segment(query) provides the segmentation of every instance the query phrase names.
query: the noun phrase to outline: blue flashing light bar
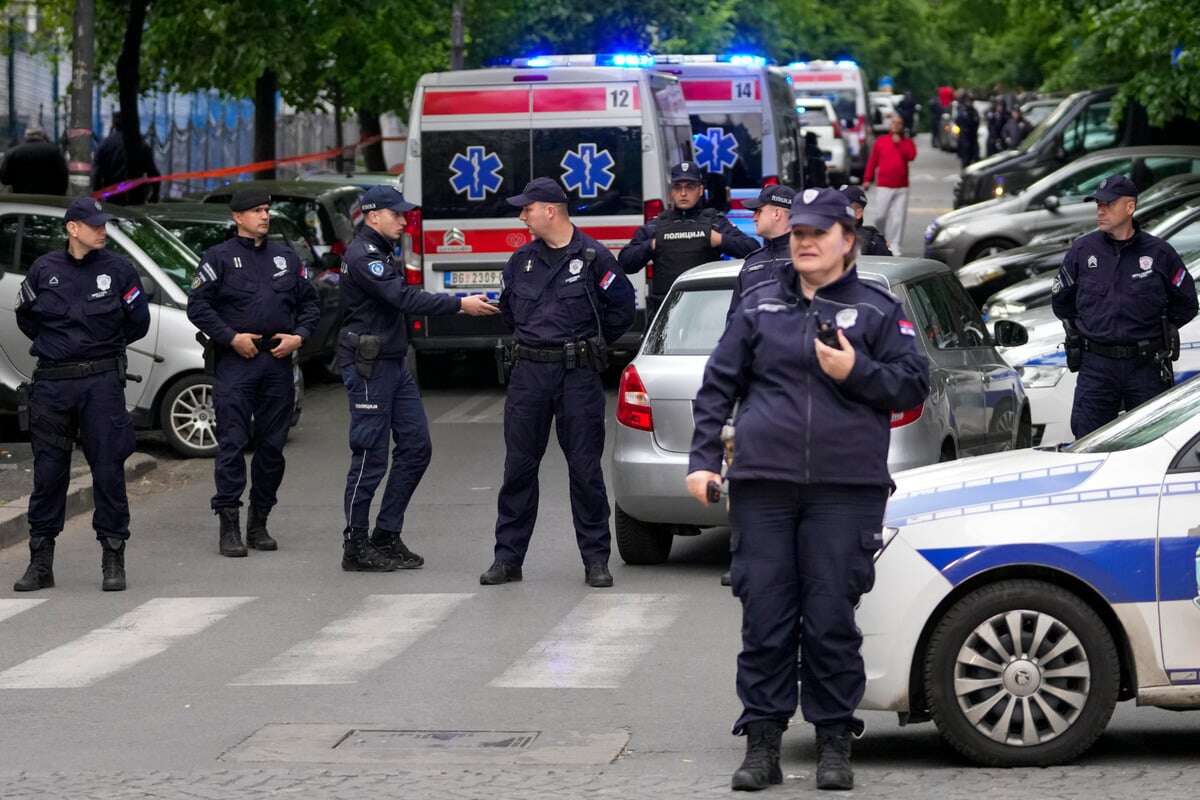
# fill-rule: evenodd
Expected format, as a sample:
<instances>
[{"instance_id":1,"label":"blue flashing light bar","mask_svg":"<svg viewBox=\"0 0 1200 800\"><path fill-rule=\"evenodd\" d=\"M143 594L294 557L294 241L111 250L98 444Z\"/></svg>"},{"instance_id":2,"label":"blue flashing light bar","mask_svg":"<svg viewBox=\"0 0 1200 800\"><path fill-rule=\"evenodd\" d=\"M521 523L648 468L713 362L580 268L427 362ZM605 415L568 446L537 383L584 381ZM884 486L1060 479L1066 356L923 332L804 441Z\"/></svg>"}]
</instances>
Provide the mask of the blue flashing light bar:
<instances>
[{"instance_id":1,"label":"blue flashing light bar","mask_svg":"<svg viewBox=\"0 0 1200 800\"><path fill-rule=\"evenodd\" d=\"M524 61L524 63L527 67L538 68L551 66L554 64L554 60L550 57L546 56L533 56Z\"/></svg>"},{"instance_id":2,"label":"blue flashing light bar","mask_svg":"<svg viewBox=\"0 0 1200 800\"><path fill-rule=\"evenodd\" d=\"M855 61L847 59L842 60L838 60L835 64L839 67L853 69L857 69L858 65Z\"/></svg>"},{"instance_id":3,"label":"blue flashing light bar","mask_svg":"<svg viewBox=\"0 0 1200 800\"><path fill-rule=\"evenodd\" d=\"M808 67L808 62L800 61L793 61L786 66L789 68L800 68L802 69Z\"/></svg>"},{"instance_id":4,"label":"blue flashing light bar","mask_svg":"<svg viewBox=\"0 0 1200 800\"><path fill-rule=\"evenodd\" d=\"M762 67L767 65L767 60L764 56L749 54L731 54L722 56L718 59L731 64L743 66Z\"/></svg>"},{"instance_id":5,"label":"blue flashing light bar","mask_svg":"<svg viewBox=\"0 0 1200 800\"><path fill-rule=\"evenodd\" d=\"M616 53L597 56L596 62L597 66L636 67L648 67L655 65L655 60L653 56L649 54L629 53Z\"/></svg>"}]
</instances>

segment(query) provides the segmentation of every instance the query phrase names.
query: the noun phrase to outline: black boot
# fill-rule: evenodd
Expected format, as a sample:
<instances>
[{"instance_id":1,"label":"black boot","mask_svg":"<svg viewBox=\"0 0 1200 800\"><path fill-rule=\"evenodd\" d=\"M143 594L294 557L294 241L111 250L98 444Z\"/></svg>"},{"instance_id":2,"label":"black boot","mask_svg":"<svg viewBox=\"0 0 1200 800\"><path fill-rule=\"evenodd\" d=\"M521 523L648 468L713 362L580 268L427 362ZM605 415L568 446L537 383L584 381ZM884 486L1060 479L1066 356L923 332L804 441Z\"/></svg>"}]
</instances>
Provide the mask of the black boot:
<instances>
[{"instance_id":1,"label":"black boot","mask_svg":"<svg viewBox=\"0 0 1200 800\"><path fill-rule=\"evenodd\" d=\"M220 523L219 551L222 556L231 557L246 557L247 549L243 543L240 525L240 516L239 509L235 507L217 509Z\"/></svg>"},{"instance_id":2,"label":"black boot","mask_svg":"<svg viewBox=\"0 0 1200 800\"><path fill-rule=\"evenodd\" d=\"M593 562L585 566L585 583L589 586L595 588L607 588L613 586L613 578L606 564L602 562Z\"/></svg>"},{"instance_id":3,"label":"black boot","mask_svg":"<svg viewBox=\"0 0 1200 800\"><path fill-rule=\"evenodd\" d=\"M114 537L103 537L101 541L102 551L102 591L124 591L126 587L126 578L124 560L125 540Z\"/></svg>"},{"instance_id":4,"label":"black boot","mask_svg":"<svg viewBox=\"0 0 1200 800\"><path fill-rule=\"evenodd\" d=\"M747 751L744 760L732 777L731 786L732 790L755 791L767 788L769 785L782 783L782 773L780 765L780 753L783 732L786 728L786 723L774 720L760 720L748 723L745 727L747 742Z\"/></svg>"},{"instance_id":5,"label":"black boot","mask_svg":"<svg viewBox=\"0 0 1200 800\"><path fill-rule=\"evenodd\" d=\"M345 571L388 572L394 571L400 568L397 562L379 551L371 544L366 529L349 529L344 532L344 549L342 563L342 567Z\"/></svg>"},{"instance_id":6,"label":"black boot","mask_svg":"<svg viewBox=\"0 0 1200 800\"><path fill-rule=\"evenodd\" d=\"M851 747L851 734L843 728L817 728L817 769L816 780L818 789L827 790L852 790L854 785L854 776L850 765Z\"/></svg>"},{"instance_id":7,"label":"black boot","mask_svg":"<svg viewBox=\"0 0 1200 800\"><path fill-rule=\"evenodd\" d=\"M480 585L498 585L510 582L520 582L523 577L521 567L496 560L480 577Z\"/></svg>"},{"instance_id":8,"label":"black boot","mask_svg":"<svg viewBox=\"0 0 1200 800\"><path fill-rule=\"evenodd\" d=\"M370 539L371 544L383 555L397 562L400 569L417 569L423 566L424 560L421 556L409 550L402 540L400 533L386 530L376 527L372 533Z\"/></svg>"},{"instance_id":9,"label":"black boot","mask_svg":"<svg viewBox=\"0 0 1200 800\"><path fill-rule=\"evenodd\" d=\"M55 544L55 539L50 537L31 537L29 541L30 561L28 568L20 579L15 582L13 589L18 592L25 592L54 587L54 578L52 569Z\"/></svg>"},{"instance_id":10,"label":"black boot","mask_svg":"<svg viewBox=\"0 0 1200 800\"><path fill-rule=\"evenodd\" d=\"M248 513L246 536L246 547L262 551L274 551L278 549L278 544L269 534L266 527L268 512L262 512L251 506Z\"/></svg>"}]
</instances>

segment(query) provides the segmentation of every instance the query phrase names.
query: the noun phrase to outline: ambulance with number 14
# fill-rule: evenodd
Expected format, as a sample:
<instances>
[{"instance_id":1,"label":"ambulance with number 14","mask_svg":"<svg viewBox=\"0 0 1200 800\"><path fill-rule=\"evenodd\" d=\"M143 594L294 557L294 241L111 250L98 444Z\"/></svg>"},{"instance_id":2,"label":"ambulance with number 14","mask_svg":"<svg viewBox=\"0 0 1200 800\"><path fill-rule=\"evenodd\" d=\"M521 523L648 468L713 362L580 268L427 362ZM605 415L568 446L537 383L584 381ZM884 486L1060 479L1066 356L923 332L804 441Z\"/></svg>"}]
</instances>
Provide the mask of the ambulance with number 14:
<instances>
[{"instance_id":1,"label":"ambulance with number 14","mask_svg":"<svg viewBox=\"0 0 1200 800\"><path fill-rule=\"evenodd\" d=\"M414 92L405 167L404 194L418 207L407 214L405 261L407 281L428 291L461 294L483 292L494 299L499 297L501 270L512 252L530 239L527 230L504 198L518 193L532 177L552 177L560 182L569 196L572 221L615 253L631 238L637 227L661 213L669 191L669 166L692 156L691 127L677 78L651 71L652 57L636 55L570 55L517 59L508 67L425 74ZM498 339L508 335L499 317L409 317L410 335L421 372L438 369L447 354L493 350ZM632 331L617 343L618 349L635 350L645 328L645 280L635 274L639 314Z\"/></svg>"}]
</instances>

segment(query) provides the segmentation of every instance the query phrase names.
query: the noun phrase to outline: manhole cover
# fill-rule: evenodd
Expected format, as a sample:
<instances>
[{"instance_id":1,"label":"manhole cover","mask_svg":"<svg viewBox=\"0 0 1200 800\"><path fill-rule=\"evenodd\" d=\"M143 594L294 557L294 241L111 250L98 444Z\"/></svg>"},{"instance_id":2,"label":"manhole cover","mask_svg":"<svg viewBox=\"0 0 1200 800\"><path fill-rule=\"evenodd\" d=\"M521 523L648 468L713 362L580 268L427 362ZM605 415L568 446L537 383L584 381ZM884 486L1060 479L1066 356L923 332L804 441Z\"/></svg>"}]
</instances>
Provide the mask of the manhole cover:
<instances>
[{"instance_id":1,"label":"manhole cover","mask_svg":"<svg viewBox=\"0 0 1200 800\"><path fill-rule=\"evenodd\" d=\"M521 750L529 747L538 737L539 731L461 731L439 730L371 730L356 729L351 731L334 748L344 750L356 749L377 751L382 750L469 750L476 749L493 751L508 750Z\"/></svg>"}]
</instances>

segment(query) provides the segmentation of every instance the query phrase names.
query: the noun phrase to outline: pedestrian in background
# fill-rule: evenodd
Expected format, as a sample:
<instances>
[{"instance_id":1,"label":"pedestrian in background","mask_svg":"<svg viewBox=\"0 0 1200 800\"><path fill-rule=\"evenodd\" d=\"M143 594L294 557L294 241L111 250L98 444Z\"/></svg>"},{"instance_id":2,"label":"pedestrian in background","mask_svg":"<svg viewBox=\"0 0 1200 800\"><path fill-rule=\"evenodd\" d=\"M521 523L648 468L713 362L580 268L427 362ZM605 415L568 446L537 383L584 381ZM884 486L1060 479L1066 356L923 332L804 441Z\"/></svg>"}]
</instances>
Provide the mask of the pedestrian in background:
<instances>
[{"instance_id":1,"label":"pedestrian in background","mask_svg":"<svg viewBox=\"0 0 1200 800\"><path fill-rule=\"evenodd\" d=\"M215 494L210 504L219 521L219 553L228 557L245 557L248 548L273 552L279 545L266 529L267 519L276 502L285 467L284 449L295 403L292 356L319 325L320 309L319 297L292 248L269 239L271 196L263 189L244 188L234 191L229 206L238 235L204 251L190 290L187 317L208 339L214 350L213 396L217 420L218 451L214 463ZM240 528L241 497L246 485L245 452L253 445L250 500L245 543Z\"/></svg>"},{"instance_id":2,"label":"pedestrian in background","mask_svg":"<svg viewBox=\"0 0 1200 800\"><path fill-rule=\"evenodd\" d=\"M407 506L430 462L432 451L428 425L417 384L405 365L408 349L406 314L447 317L461 312L474 316L490 316L500 312L480 294L463 297L428 292L406 283L403 265L394 262L395 245L405 230L404 212L414 208L395 187L382 185L369 188L359 200L364 222L345 254L340 285L343 325L339 335L337 363L349 398L349 441L351 456L344 497L345 519L342 566L345 571L381 572L422 567L424 559L406 546L401 537ZM372 499L386 474L387 482L374 531L368 536ZM390 465L388 469L389 443L394 441Z\"/></svg>"},{"instance_id":3,"label":"pedestrian in background","mask_svg":"<svg viewBox=\"0 0 1200 800\"><path fill-rule=\"evenodd\" d=\"M904 134L904 121L897 115L892 115L889 135L877 138L873 147L864 173L863 188L868 189L875 184L876 226L882 229L888 246L895 255L902 255L902 242L906 218L909 195L909 163L916 158L917 152L914 140Z\"/></svg>"},{"instance_id":4,"label":"pedestrian in background","mask_svg":"<svg viewBox=\"0 0 1200 800\"><path fill-rule=\"evenodd\" d=\"M896 105L897 112L904 121L905 135L911 137L915 134L915 123L917 107L911 91L905 91L904 95Z\"/></svg>"},{"instance_id":5,"label":"pedestrian in background","mask_svg":"<svg viewBox=\"0 0 1200 800\"><path fill-rule=\"evenodd\" d=\"M10 186L14 193L66 196L68 184L68 171L66 159L58 146L50 142L45 132L38 128L29 128L26 133L24 142L9 151L0 165L0 183Z\"/></svg>"},{"instance_id":6,"label":"pedestrian in background","mask_svg":"<svg viewBox=\"0 0 1200 800\"><path fill-rule=\"evenodd\" d=\"M122 127L122 114L118 111L113 111L110 130L95 152L93 160L92 187L94 192L135 178L160 176L150 147L138 132L132 136L126 135ZM140 185L112 196L108 201L118 205L133 206L158 201L160 189L158 182Z\"/></svg>"},{"instance_id":7,"label":"pedestrian in background","mask_svg":"<svg viewBox=\"0 0 1200 800\"><path fill-rule=\"evenodd\" d=\"M719 485L724 448L720 433L738 401L732 461L728 469L733 591L743 604L742 647L737 666L737 692L743 707L732 733L747 736L746 758L731 779L734 790L757 790L782 782L780 755L782 735L799 704L805 719L816 727L818 756L816 782L819 789L852 789L851 737L862 735L864 724L853 716L867 684L854 606L874 584L873 554L879 549L884 509L892 483L887 466L892 410L918 406L929 393L928 363L916 347L913 328L897 299L881 287L859 279L856 268L856 221L846 196L833 189L807 189L796 198L790 217L792 272L748 290L707 364L694 406L695 423L686 488L703 505L709 504L710 485Z\"/></svg>"},{"instance_id":8,"label":"pedestrian in background","mask_svg":"<svg viewBox=\"0 0 1200 800\"><path fill-rule=\"evenodd\" d=\"M987 137L986 152L989 157L1004 149L1003 131L1008 118L1003 101L994 98L986 114Z\"/></svg>"},{"instance_id":9,"label":"pedestrian in background","mask_svg":"<svg viewBox=\"0 0 1200 800\"><path fill-rule=\"evenodd\" d=\"M1031 132L1032 128L1019 108L1013 108L1009 118L1005 123L1002 129L1001 136L1004 149L1014 149L1018 147L1027 135Z\"/></svg>"},{"instance_id":10,"label":"pedestrian in background","mask_svg":"<svg viewBox=\"0 0 1200 800\"><path fill-rule=\"evenodd\" d=\"M18 593L54 587L53 564L56 537L64 527L72 448L78 435L92 476L95 505L92 524L102 549L102 591L123 591L127 587L124 557L130 519L123 464L136 447L135 433L125 400L126 347L144 337L150 327L150 313L136 269L123 257L105 249L109 216L91 197L73 201L64 215L67 247L41 256L32 264L21 285L16 306L16 324L32 343L30 351L38 359L24 412L34 455L34 483L28 506L30 565L13 587Z\"/></svg>"},{"instance_id":11,"label":"pedestrian in background","mask_svg":"<svg viewBox=\"0 0 1200 800\"><path fill-rule=\"evenodd\" d=\"M842 185L839 189L848 199L857 221L856 233L858 241L859 254L871 256L892 256L893 252L889 248L884 237L877 228L864 224L864 213L868 200L868 196L861 186L849 185Z\"/></svg>"},{"instance_id":12,"label":"pedestrian in background","mask_svg":"<svg viewBox=\"0 0 1200 800\"><path fill-rule=\"evenodd\" d=\"M979 143L978 139L980 120L978 112L974 107L970 93L964 90L959 93L956 116L954 121L959 130L957 144L957 151L962 170L979 159Z\"/></svg>"}]
</instances>

